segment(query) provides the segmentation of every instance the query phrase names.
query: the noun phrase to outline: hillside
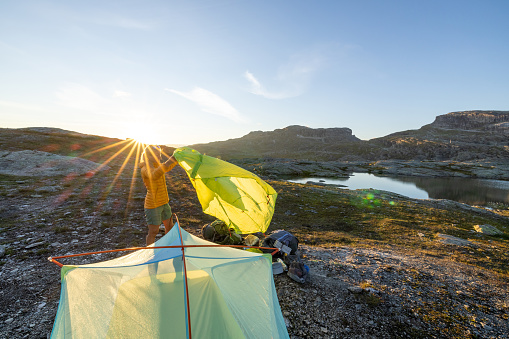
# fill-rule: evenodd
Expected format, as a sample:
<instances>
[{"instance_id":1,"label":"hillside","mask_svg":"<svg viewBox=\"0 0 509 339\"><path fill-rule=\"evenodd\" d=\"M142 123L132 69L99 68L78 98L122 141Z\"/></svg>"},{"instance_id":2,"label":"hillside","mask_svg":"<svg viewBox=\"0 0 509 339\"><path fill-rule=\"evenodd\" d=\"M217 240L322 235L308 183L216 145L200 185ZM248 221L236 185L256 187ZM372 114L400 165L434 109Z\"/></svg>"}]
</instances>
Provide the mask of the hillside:
<instances>
[{"instance_id":1,"label":"hillside","mask_svg":"<svg viewBox=\"0 0 509 339\"><path fill-rule=\"evenodd\" d=\"M288 127L267 132L258 131L252 132L241 138L233 139L205 144L193 145L191 147L211 155L218 156L229 159L238 158L261 158L265 157L276 158L311 159L316 158L317 154L323 154L328 147L334 147L338 145L352 145L362 144L361 140L354 136L349 128L322 128L314 129L302 126L293 125Z\"/></svg>"},{"instance_id":2,"label":"hillside","mask_svg":"<svg viewBox=\"0 0 509 339\"><path fill-rule=\"evenodd\" d=\"M366 141L360 140L353 135L351 130L346 128L314 129L298 126L293 126L268 132L253 132L241 138L192 146L203 153L229 160L258 173L276 178L302 176L339 177L347 176L353 172L366 172L381 175L393 175L435 177L473 177L491 179L509 180L509 111L466 111L454 112L438 116L435 121L416 130L403 131Z\"/></svg>"},{"instance_id":3,"label":"hillside","mask_svg":"<svg viewBox=\"0 0 509 339\"><path fill-rule=\"evenodd\" d=\"M509 160L509 111L467 111L449 113L437 117L434 122L419 129L399 132L383 137L365 141L356 138L348 128L329 128L315 129L299 126L292 126L267 132L252 132L241 138L204 144L192 145L199 151L226 159L253 158L273 158L302 159L319 161L386 160L445 160L464 161L482 159L500 159Z\"/></svg>"}]
</instances>

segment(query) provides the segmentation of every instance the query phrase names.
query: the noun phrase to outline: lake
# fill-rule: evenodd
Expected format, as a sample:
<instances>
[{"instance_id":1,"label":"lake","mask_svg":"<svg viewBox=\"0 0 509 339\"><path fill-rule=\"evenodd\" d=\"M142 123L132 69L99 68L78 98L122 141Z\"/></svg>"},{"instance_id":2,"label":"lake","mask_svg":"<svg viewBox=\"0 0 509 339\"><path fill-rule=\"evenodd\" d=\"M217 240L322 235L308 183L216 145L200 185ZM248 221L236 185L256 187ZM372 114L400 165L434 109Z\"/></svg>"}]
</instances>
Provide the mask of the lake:
<instances>
[{"instance_id":1,"label":"lake","mask_svg":"<svg viewBox=\"0 0 509 339\"><path fill-rule=\"evenodd\" d=\"M370 188L392 192L416 199L447 199L465 203L471 205L484 205L489 202L502 203L509 204L509 181L482 179L467 178L445 177L432 178L428 177L405 177L401 176L395 177L377 176L366 173L355 173L348 178L325 178L313 177L292 179L288 181L299 183L305 183L309 181L317 182L321 181L326 184L344 185L346 189L366 189Z\"/></svg>"}]
</instances>

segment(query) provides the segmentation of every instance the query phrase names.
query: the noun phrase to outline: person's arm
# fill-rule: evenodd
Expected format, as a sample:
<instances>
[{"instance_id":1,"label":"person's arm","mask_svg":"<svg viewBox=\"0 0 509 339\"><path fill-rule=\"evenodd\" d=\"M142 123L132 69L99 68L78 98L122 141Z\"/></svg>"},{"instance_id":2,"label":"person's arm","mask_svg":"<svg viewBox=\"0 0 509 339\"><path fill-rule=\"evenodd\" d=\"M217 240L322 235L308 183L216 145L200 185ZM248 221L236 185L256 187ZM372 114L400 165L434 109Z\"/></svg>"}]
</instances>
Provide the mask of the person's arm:
<instances>
[{"instance_id":1,"label":"person's arm","mask_svg":"<svg viewBox=\"0 0 509 339\"><path fill-rule=\"evenodd\" d=\"M162 164L164 171L165 172L171 171L178 163L176 159L175 159L173 155L167 160L167 161Z\"/></svg>"},{"instance_id":2,"label":"person's arm","mask_svg":"<svg viewBox=\"0 0 509 339\"><path fill-rule=\"evenodd\" d=\"M151 168L147 168L147 176L152 180L156 179L163 175L167 172L171 171L178 163L175 158L172 155L170 158L159 166L155 168L149 167Z\"/></svg>"}]
</instances>

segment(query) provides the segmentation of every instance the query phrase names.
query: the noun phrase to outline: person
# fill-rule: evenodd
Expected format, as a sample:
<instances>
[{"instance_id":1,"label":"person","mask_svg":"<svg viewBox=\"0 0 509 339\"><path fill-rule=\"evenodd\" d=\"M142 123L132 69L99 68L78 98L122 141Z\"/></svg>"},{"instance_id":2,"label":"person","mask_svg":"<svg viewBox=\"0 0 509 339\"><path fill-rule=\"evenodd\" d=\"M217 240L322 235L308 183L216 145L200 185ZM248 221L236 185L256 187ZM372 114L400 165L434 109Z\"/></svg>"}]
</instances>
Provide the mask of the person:
<instances>
[{"instance_id":1,"label":"person","mask_svg":"<svg viewBox=\"0 0 509 339\"><path fill-rule=\"evenodd\" d=\"M165 177L165 173L171 171L177 164L176 159L172 156L166 161L162 163L161 150L160 146L147 146L144 150L142 154L139 166L141 169L141 176L147 191L144 202L145 215L148 226L148 233L146 237L146 246L153 244L162 222L165 228L165 234L169 232L173 227L172 212L169 203L169 197Z\"/></svg>"}]
</instances>

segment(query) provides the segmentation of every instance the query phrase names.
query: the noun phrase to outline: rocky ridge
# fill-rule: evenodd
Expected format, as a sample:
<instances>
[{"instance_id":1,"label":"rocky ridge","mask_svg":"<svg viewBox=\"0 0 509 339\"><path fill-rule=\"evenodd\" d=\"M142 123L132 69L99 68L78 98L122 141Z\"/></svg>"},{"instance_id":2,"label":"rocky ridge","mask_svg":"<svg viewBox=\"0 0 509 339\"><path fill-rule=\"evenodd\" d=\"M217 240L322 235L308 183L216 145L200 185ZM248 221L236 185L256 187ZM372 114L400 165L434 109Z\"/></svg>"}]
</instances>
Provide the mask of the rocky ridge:
<instances>
[{"instance_id":1,"label":"rocky ridge","mask_svg":"<svg viewBox=\"0 0 509 339\"><path fill-rule=\"evenodd\" d=\"M478 160L509 161L509 141L507 137L509 120L509 111L466 111L464 112L454 112L438 116L435 121L416 130L411 130L394 133L387 136L366 141L360 140L353 135L350 129L311 129L299 126L293 126L268 132L253 132L241 138L193 146L199 151L226 159L257 158L278 158L321 161L360 161L369 162L381 160L394 160L403 161L416 160L439 161L473 161Z\"/></svg>"},{"instance_id":2,"label":"rocky ridge","mask_svg":"<svg viewBox=\"0 0 509 339\"><path fill-rule=\"evenodd\" d=\"M509 111L464 111L460 112L455 112L438 116L431 125L432 127L455 130L471 130L494 131L500 131L506 134L509 134Z\"/></svg>"}]
</instances>

